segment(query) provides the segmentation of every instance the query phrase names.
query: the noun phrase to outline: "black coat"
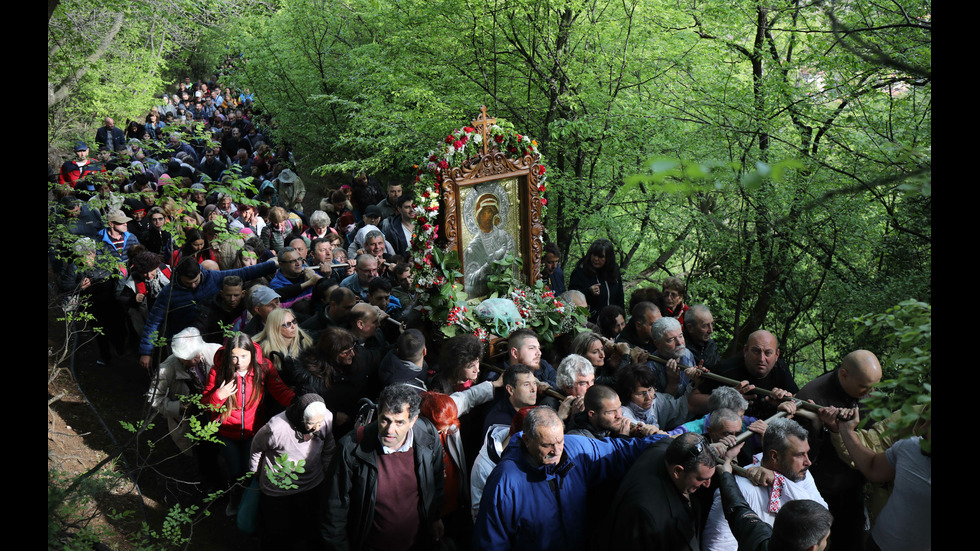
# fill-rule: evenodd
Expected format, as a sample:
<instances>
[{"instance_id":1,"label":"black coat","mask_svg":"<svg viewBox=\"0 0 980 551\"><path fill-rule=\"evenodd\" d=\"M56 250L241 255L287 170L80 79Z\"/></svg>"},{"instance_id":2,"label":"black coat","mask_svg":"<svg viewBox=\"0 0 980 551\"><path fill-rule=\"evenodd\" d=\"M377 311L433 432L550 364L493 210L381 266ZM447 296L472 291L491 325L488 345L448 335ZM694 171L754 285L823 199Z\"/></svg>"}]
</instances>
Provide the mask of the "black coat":
<instances>
[{"instance_id":1,"label":"black coat","mask_svg":"<svg viewBox=\"0 0 980 551\"><path fill-rule=\"evenodd\" d=\"M338 450L326 474L326 510L320 533L328 548L337 550L362 549L373 524L378 477L377 457L381 450L377 421L365 427L360 435L355 428L338 441ZM428 419L418 416L414 426L412 450L415 456L419 495L418 511L420 520L419 538L429 538L431 524L439 520L444 502L444 479L443 448L436 428ZM424 544L417 541L415 548L427 549L432 547Z\"/></svg>"},{"instance_id":2,"label":"black coat","mask_svg":"<svg viewBox=\"0 0 980 551\"><path fill-rule=\"evenodd\" d=\"M681 493L671 481L664 458L670 439L666 439L645 450L632 466L622 481L601 529L596 531L593 544L601 544L593 548L622 549L649 549L677 551L686 550L698 551L700 547L698 529L703 505L697 494L701 492L712 492L713 488L701 489L693 495L689 506L684 500Z\"/></svg>"}]
</instances>

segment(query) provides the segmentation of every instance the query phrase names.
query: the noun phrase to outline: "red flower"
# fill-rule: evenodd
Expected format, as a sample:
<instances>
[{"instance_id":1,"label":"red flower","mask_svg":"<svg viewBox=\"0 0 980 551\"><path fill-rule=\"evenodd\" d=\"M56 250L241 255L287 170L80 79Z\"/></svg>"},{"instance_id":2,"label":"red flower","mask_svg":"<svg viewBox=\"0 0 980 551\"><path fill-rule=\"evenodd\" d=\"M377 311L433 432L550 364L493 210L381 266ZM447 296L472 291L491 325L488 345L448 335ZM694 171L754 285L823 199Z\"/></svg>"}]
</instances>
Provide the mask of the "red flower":
<instances>
[{"instance_id":1,"label":"red flower","mask_svg":"<svg viewBox=\"0 0 980 551\"><path fill-rule=\"evenodd\" d=\"M464 143L459 140L457 140L453 142L453 147L457 150L459 150L463 148Z\"/></svg>"},{"instance_id":2,"label":"red flower","mask_svg":"<svg viewBox=\"0 0 980 551\"><path fill-rule=\"evenodd\" d=\"M428 191L424 191L422 195L423 198L429 198L429 196L430 196Z\"/></svg>"},{"instance_id":3,"label":"red flower","mask_svg":"<svg viewBox=\"0 0 980 551\"><path fill-rule=\"evenodd\" d=\"M429 157L429 161L433 162L437 161L438 157L434 154Z\"/></svg>"},{"instance_id":4,"label":"red flower","mask_svg":"<svg viewBox=\"0 0 980 551\"><path fill-rule=\"evenodd\" d=\"M454 137L452 135L448 135L445 141L447 143L451 143L454 141Z\"/></svg>"},{"instance_id":5,"label":"red flower","mask_svg":"<svg viewBox=\"0 0 980 551\"><path fill-rule=\"evenodd\" d=\"M475 130L473 127L464 127L464 131L468 133L472 133L476 131Z\"/></svg>"},{"instance_id":6,"label":"red flower","mask_svg":"<svg viewBox=\"0 0 980 551\"><path fill-rule=\"evenodd\" d=\"M448 169L449 166L447 161L445 160L441 160L439 163L440 168L444 169Z\"/></svg>"},{"instance_id":7,"label":"red flower","mask_svg":"<svg viewBox=\"0 0 980 551\"><path fill-rule=\"evenodd\" d=\"M547 199L543 198L541 198L541 204L544 205L542 206L547 205Z\"/></svg>"},{"instance_id":8,"label":"red flower","mask_svg":"<svg viewBox=\"0 0 980 551\"><path fill-rule=\"evenodd\" d=\"M544 193L545 191L545 186L543 185L539 185L538 190L539 192Z\"/></svg>"},{"instance_id":9,"label":"red flower","mask_svg":"<svg viewBox=\"0 0 980 551\"><path fill-rule=\"evenodd\" d=\"M543 165L539 165L539 173L540 175L544 175L546 170L545 166Z\"/></svg>"},{"instance_id":10,"label":"red flower","mask_svg":"<svg viewBox=\"0 0 980 551\"><path fill-rule=\"evenodd\" d=\"M504 139L502 135L498 135L494 137L494 138L497 143L501 143L505 140Z\"/></svg>"},{"instance_id":11,"label":"red flower","mask_svg":"<svg viewBox=\"0 0 980 551\"><path fill-rule=\"evenodd\" d=\"M522 140L522 136L520 134L516 134L517 140L520 141Z\"/></svg>"}]
</instances>

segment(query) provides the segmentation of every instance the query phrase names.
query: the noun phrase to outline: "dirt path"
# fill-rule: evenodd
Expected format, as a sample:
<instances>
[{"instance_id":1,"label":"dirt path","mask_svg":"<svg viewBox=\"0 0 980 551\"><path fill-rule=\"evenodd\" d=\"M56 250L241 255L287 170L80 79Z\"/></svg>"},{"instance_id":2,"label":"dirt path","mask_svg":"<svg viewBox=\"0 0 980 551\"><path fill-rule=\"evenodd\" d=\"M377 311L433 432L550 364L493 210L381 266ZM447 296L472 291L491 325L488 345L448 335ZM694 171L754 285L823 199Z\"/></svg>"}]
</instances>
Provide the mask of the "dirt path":
<instances>
[{"instance_id":1,"label":"dirt path","mask_svg":"<svg viewBox=\"0 0 980 551\"><path fill-rule=\"evenodd\" d=\"M48 469L76 475L86 472L131 439L131 434L120 425L120 421L134 423L143 415L145 394L150 384L149 376L138 367L135 350L113 358L108 366L96 366L96 348L94 342L80 347L73 360L78 382L77 387L67 367L48 387L48 398L62 396L48 407ZM144 510L151 530L160 532L165 514L176 504L187 506L201 501L191 482L195 480L193 460L177 455L177 450L166 433L166 423L158 419L154 428L134 443L126 446L125 460L117 461L116 472L131 472L139 488L131 482L119 486L110 493L98 496L88 511L97 511L94 523L124 535L137 534ZM205 550L228 549L247 551L258 548L257 540L238 531L233 517L224 515L225 501L219 500L211 508L213 512L194 526L189 549ZM65 329L55 319L59 312L49 313L48 348L57 348ZM121 536L103 538L103 543L115 551L133 548ZM111 509L134 512L135 521L113 521L104 515Z\"/></svg>"}]
</instances>

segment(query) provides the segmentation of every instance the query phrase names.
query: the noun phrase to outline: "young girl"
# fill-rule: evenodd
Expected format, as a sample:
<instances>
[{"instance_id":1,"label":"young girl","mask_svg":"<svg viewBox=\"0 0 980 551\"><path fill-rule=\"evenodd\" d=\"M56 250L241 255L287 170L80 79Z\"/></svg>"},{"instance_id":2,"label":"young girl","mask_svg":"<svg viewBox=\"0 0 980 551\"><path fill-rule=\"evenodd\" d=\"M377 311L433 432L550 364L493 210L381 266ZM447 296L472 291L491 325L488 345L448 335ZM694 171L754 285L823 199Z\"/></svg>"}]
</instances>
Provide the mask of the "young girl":
<instances>
[{"instance_id":1,"label":"young girl","mask_svg":"<svg viewBox=\"0 0 980 551\"><path fill-rule=\"evenodd\" d=\"M202 403L207 407L213 407L210 420L219 422L218 439L225 445L217 447L227 463L229 479L236 479L245 474L248 467L251 442L255 432L268 420L260 407L264 392L268 391L282 407L287 407L296 395L283 383L272 364L262 356L261 348L254 343L248 335L240 332L226 339L224 346L215 353L214 363L202 396ZM236 485L233 491L226 512L230 515L235 513L241 493Z\"/></svg>"}]
</instances>

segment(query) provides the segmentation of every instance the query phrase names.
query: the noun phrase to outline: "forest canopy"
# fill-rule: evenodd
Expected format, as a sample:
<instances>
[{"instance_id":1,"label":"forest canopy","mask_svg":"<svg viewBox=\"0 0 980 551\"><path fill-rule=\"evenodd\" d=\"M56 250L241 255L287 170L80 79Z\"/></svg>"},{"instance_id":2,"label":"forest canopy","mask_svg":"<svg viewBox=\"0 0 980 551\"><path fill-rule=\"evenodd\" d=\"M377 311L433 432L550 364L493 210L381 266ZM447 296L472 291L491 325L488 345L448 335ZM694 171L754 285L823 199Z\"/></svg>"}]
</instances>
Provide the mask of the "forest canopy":
<instances>
[{"instance_id":1,"label":"forest canopy","mask_svg":"<svg viewBox=\"0 0 980 551\"><path fill-rule=\"evenodd\" d=\"M854 348L879 346L870 332L855 336L853 317L884 311L906 300L931 302L931 2L729 2L472 0L468 2L400 0L395 2L302 0L216 2L208 4L72 0L49 3L49 143L64 145L93 134L103 117L136 118L158 102L159 93L184 75L206 76L224 54L241 55L241 71L221 78L233 88L249 88L300 157L321 176L362 170L411 183L418 162L445 133L469 124L482 106L537 140L549 170L547 237L559 245L566 274L593 240L602 236L614 242L628 291L679 275L687 280L690 304L705 303L713 310L723 354L739 350L749 332L764 326L779 338L785 357L802 382L834 367L841 356Z\"/></svg>"}]
</instances>

